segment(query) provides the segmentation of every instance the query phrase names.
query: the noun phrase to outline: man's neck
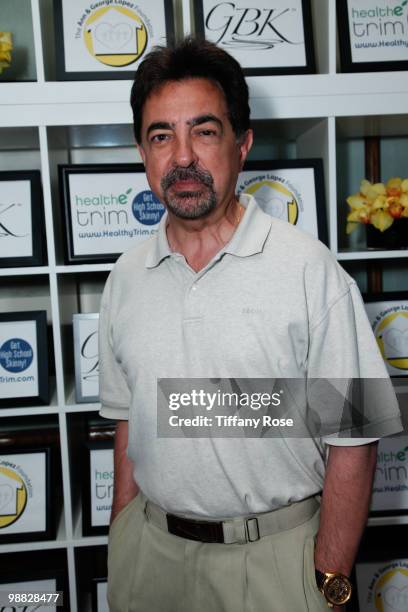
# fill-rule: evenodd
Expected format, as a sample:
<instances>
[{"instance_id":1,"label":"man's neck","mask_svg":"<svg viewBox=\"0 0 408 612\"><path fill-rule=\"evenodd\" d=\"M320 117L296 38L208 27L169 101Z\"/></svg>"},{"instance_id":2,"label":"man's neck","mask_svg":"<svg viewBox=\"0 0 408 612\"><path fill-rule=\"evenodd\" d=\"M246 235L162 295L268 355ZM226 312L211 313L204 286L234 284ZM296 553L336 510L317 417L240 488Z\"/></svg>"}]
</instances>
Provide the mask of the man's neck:
<instances>
[{"instance_id":1,"label":"man's neck","mask_svg":"<svg viewBox=\"0 0 408 612\"><path fill-rule=\"evenodd\" d=\"M167 237L171 251L182 254L191 268L197 272L204 268L219 251L229 242L241 219L244 209L235 197L224 207L216 210L207 217L202 219L188 220L180 219L169 212L167 230Z\"/></svg>"}]
</instances>

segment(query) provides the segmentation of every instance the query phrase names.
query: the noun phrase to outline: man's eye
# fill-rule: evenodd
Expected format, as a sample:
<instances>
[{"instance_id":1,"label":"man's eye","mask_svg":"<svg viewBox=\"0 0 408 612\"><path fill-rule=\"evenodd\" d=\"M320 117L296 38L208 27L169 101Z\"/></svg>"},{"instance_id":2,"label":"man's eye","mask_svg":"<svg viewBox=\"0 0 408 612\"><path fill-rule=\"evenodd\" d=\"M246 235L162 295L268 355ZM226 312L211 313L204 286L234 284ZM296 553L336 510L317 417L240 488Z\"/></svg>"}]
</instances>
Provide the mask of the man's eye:
<instances>
[{"instance_id":1,"label":"man's eye","mask_svg":"<svg viewBox=\"0 0 408 612\"><path fill-rule=\"evenodd\" d=\"M216 135L216 131L212 129L203 129L205 130L201 130L197 133L202 136L214 136Z\"/></svg>"},{"instance_id":2,"label":"man's eye","mask_svg":"<svg viewBox=\"0 0 408 612\"><path fill-rule=\"evenodd\" d=\"M160 134L156 134L151 137L151 142L156 143L164 142L169 139L169 134L165 134L161 133Z\"/></svg>"}]
</instances>

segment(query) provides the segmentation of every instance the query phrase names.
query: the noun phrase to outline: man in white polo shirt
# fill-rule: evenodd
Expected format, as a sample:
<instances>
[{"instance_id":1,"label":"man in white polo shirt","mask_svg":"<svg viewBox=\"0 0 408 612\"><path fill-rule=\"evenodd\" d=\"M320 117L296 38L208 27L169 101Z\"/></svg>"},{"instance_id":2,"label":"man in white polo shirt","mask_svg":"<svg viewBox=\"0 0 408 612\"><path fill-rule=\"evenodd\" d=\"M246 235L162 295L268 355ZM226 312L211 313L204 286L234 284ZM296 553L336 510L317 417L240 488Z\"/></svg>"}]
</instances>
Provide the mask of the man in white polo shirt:
<instances>
[{"instance_id":1,"label":"man in white polo shirt","mask_svg":"<svg viewBox=\"0 0 408 612\"><path fill-rule=\"evenodd\" d=\"M342 609L352 590L348 579L367 517L376 455L376 438L401 431L398 407L354 281L342 270L325 246L285 222L265 214L251 196L235 197L236 180L252 144L247 88L241 68L233 58L210 43L187 40L175 48L154 50L137 70L131 98L137 142L151 188L167 207L157 235L121 256L110 276L103 295L100 317L101 415L118 420L115 443L115 486L108 558L110 609L115 612L296 612L323 610L333 604ZM161 435L159 405L166 384L170 385L174 423L179 421L177 403L191 378L234 391L237 381L251 380L257 391L265 391L265 381L284 379L318 381L329 379L383 379L381 415L368 406L369 427L364 430L372 439L330 435L329 408L321 401L316 414L326 428L322 437L273 435L268 427L259 435L248 435L245 427L235 435L218 435L202 421L195 434L185 434L191 420L185 419L177 435ZM196 389L183 397L183 406L199 396ZM211 419L209 405L196 410Z\"/></svg>"}]
</instances>

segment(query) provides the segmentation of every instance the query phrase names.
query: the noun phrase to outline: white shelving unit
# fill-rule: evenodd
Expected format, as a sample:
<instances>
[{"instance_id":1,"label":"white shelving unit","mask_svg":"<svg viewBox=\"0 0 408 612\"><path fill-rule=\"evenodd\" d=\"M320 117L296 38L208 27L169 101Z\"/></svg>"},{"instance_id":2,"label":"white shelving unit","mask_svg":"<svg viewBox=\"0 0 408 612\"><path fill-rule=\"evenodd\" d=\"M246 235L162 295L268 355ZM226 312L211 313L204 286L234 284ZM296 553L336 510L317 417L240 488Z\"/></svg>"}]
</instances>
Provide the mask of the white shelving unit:
<instances>
[{"instance_id":1,"label":"white shelving unit","mask_svg":"<svg viewBox=\"0 0 408 612\"><path fill-rule=\"evenodd\" d=\"M98 411L99 404L75 404L72 388L72 370L64 368L66 354L73 351L64 338L63 327L72 325L72 314L76 312L78 287L85 284L83 310L96 310L103 281L112 268L112 264L84 265L65 265L61 247L63 239L56 171L58 163L111 162L139 161L131 132L132 115L129 103L131 81L55 82L44 58L47 54L42 34L54 26L48 21L52 4L47 0L31 0L37 79L35 83L0 83L0 169L40 169L43 185L48 266L28 268L0 269L0 301L22 276L26 281L28 301L31 286L40 286L38 299L47 310L55 356L54 392L49 406L1 410L1 417L20 417L24 415L57 415L60 435L64 503L56 541L22 543L0 546L0 553L58 548L66 549L67 555L71 611L77 612L76 573L76 551L82 548L105 545L106 537L81 537L80 516L75 514L70 464L70 420L78 415ZM261 158L278 150L282 157L323 157L324 165L330 248L344 262L408 257L408 251L376 252L366 250L358 240L345 247L339 245L339 207L346 205L338 201L338 143L341 138L362 138L367 135L394 137L408 136L408 72L361 74L338 74L335 0L312 0L318 75L249 77L252 117L255 122L255 133L262 132L252 156ZM185 33L191 30L191 8L189 0L174 0ZM369 524L407 524L407 516L388 519L371 519ZM28 309L22 301L20 310Z\"/></svg>"}]
</instances>

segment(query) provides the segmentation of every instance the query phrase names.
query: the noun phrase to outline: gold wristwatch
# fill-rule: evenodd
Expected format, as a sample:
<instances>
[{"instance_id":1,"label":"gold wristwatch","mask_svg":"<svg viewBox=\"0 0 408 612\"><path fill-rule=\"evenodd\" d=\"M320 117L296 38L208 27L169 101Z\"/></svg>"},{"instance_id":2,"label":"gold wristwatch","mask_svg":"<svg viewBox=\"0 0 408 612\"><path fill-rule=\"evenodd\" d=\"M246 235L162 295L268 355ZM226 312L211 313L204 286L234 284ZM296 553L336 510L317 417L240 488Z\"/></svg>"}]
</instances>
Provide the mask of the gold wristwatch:
<instances>
[{"instance_id":1,"label":"gold wristwatch","mask_svg":"<svg viewBox=\"0 0 408 612\"><path fill-rule=\"evenodd\" d=\"M316 577L316 581L318 588L325 597L329 607L345 605L350 599L352 594L352 586L348 577L338 572L327 572L323 573L318 570L315 571Z\"/></svg>"}]
</instances>

